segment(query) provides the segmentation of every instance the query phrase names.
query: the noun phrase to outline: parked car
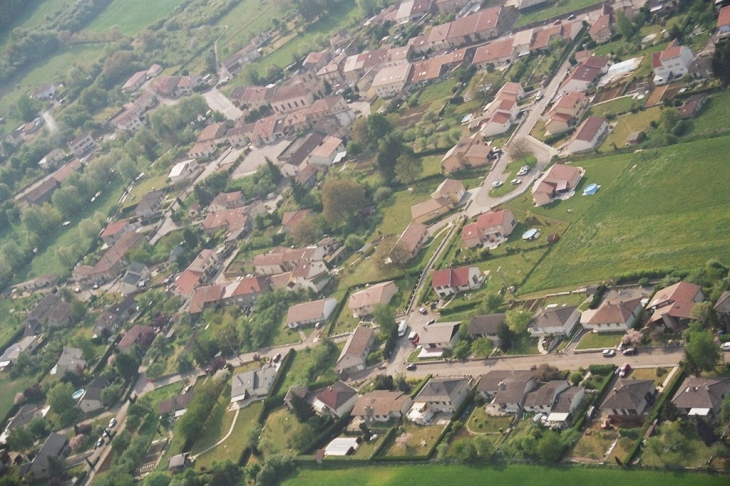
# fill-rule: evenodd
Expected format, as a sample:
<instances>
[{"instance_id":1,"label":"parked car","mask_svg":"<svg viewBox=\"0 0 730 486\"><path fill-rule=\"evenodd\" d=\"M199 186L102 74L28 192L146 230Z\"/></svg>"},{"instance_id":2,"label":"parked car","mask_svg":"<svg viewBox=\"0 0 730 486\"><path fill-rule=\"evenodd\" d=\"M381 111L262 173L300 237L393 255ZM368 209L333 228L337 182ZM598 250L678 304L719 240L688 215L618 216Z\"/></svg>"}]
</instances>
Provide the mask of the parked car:
<instances>
[{"instance_id":1,"label":"parked car","mask_svg":"<svg viewBox=\"0 0 730 486\"><path fill-rule=\"evenodd\" d=\"M278 363L281 359L281 353L277 353L273 358L272 360L274 363Z\"/></svg>"},{"instance_id":2,"label":"parked car","mask_svg":"<svg viewBox=\"0 0 730 486\"><path fill-rule=\"evenodd\" d=\"M417 365L415 363L411 363L407 365L406 370L411 371L413 371L417 369Z\"/></svg>"},{"instance_id":3,"label":"parked car","mask_svg":"<svg viewBox=\"0 0 730 486\"><path fill-rule=\"evenodd\" d=\"M116 426L117 422L116 417L115 419L114 417L110 419L108 427L110 429L114 428Z\"/></svg>"},{"instance_id":4,"label":"parked car","mask_svg":"<svg viewBox=\"0 0 730 486\"><path fill-rule=\"evenodd\" d=\"M424 315L426 315L428 312L428 310L423 306L422 305L419 309L419 312Z\"/></svg>"},{"instance_id":5,"label":"parked car","mask_svg":"<svg viewBox=\"0 0 730 486\"><path fill-rule=\"evenodd\" d=\"M437 321L434 319L429 320L426 324L426 326L430 325L435 323Z\"/></svg>"},{"instance_id":6,"label":"parked car","mask_svg":"<svg viewBox=\"0 0 730 486\"><path fill-rule=\"evenodd\" d=\"M603 356L608 358L616 356L616 351L613 349L604 349L602 353Z\"/></svg>"},{"instance_id":7,"label":"parked car","mask_svg":"<svg viewBox=\"0 0 730 486\"><path fill-rule=\"evenodd\" d=\"M729 341L721 344L721 349L725 351L730 351L730 341Z\"/></svg>"},{"instance_id":8,"label":"parked car","mask_svg":"<svg viewBox=\"0 0 730 486\"><path fill-rule=\"evenodd\" d=\"M503 182L501 181L495 181L492 183L492 187L494 188L498 188L502 186L503 184Z\"/></svg>"},{"instance_id":9,"label":"parked car","mask_svg":"<svg viewBox=\"0 0 730 486\"><path fill-rule=\"evenodd\" d=\"M630 347L623 350L622 353L625 356L629 356L638 354L638 350L635 348Z\"/></svg>"},{"instance_id":10,"label":"parked car","mask_svg":"<svg viewBox=\"0 0 730 486\"><path fill-rule=\"evenodd\" d=\"M623 378L627 376L627 375L631 370L631 366L627 363L625 363L620 367L619 372L619 377Z\"/></svg>"},{"instance_id":11,"label":"parked car","mask_svg":"<svg viewBox=\"0 0 730 486\"><path fill-rule=\"evenodd\" d=\"M510 181L510 184L514 185L518 185L522 183L522 180L520 179L514 179Z\"/></svg>"},{"instance_id":12,"label":"parked car","mask_svg":"<svg viewBox=\"0 0 730 486\"><path fill-rule=\"evenodd\" d=\"M517 176L523 176L529 173L531 167L527 165L522 167L521 167L517 174Z\"/></svg>"},{"instance_id":13,"label":"parked car","mask_svg":"<svg viewBox=\"0 0 730 486\"><path fill-rule=\"evenodd\" d=\"M100 437L97 441L95 445L95 448L98 448L103 446L104 445L104 441L103 437Z\"/></svg>"}]
</instances>

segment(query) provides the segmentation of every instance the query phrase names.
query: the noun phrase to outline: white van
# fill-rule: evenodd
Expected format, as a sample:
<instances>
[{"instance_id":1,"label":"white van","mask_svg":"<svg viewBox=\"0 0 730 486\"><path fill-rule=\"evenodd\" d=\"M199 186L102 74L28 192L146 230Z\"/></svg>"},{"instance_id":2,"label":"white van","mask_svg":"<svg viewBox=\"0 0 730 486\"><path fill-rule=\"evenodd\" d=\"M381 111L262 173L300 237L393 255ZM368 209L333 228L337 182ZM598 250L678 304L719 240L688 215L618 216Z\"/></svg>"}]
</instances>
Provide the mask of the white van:
<instances>
[{"instance_id":1,"label":"white van","mask_svg":"<svg viewBox=\"0 0 730 486\"><path fill-rule=\"evenodd\" d=\"M406 320L404 318L399 324L397 332L399 338L405 336L408 328L408 324Z\"/></svg>"}]
</instances>

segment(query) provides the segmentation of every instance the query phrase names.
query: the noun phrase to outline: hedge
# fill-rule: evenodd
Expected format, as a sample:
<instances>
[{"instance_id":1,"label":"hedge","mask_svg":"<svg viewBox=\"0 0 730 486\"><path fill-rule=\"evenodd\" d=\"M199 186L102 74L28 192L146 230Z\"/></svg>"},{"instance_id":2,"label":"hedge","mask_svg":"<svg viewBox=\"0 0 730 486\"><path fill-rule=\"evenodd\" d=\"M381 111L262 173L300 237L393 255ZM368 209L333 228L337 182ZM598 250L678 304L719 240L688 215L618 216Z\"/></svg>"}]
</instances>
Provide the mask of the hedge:
<instances>
[{"instance_id":1,"label":"hedge","mask_svg":"<svg viewBox=\"0 0 730 486\"><path fill-rule=\"evenodd\" d=\"M417 396L426 384L432 377L432 374L427 374L423 379L414 389L409 396L413 399Z\"/></svg>"},{"instance_id":2,"label":"hedge","mask_svg":"<svg viewBox=\"0 0 730 486\"><path fill-rule=\"evenodd\" d=\"M643 438L651 425L657 418L665 401L674 395L684 377L685 371L681 368L672 382L665 388L660 397L655 404L651 412L648 416L642 429L638 439L634 445L629 451L623 462L628 466L638 452L643 442Z\"/></svg>"},{"instance_id":3,"label":"hedge","mask_svg":"<svg viewBox=\"0 0 730 486\"><path fill-rule=\"evenodd\" d=\"M291 366L296 356L296 350L292 347L282 360L277 374L272 384L269 392L267 396L272 397L279 393L281 387L285 377Z\"/></svg>"},{"instance_id":4,"label":"hedge","mask_svg":"<svg viewBox=\"0 0 730 486\"><path fill-rule=\"evenodd\" d=\"M311 444L302 451L303 454L310 454L322 447L334 437L335 437L345 428L352 418L352 416L348 414L340 418L330 426L326 428L323 432L314 439Z\"/></svg>"},{"instance_id":5,"label":"hedge","mask_svg":"<svg viewBox=\"0 0 730 486\"><path fill-rule=\"evenodd\" d=\"M395 434L397 430L397 426L395 426L390 428L383 438L382 442L375 450L371 456L369 460L377 460L378 456L383 453L394 439L395 438Z\"/></svg>"},{"instance_id":6,"label":"hedge","mask_svg":"<svg viewBox=\"0 0 730 486\"><path fill-rule=\"evenodd\" d=\"M611 374L616 370L616 366L612 364L591 364L588 369L592 374L605 376Z\"/></svg>"}]
</instances>

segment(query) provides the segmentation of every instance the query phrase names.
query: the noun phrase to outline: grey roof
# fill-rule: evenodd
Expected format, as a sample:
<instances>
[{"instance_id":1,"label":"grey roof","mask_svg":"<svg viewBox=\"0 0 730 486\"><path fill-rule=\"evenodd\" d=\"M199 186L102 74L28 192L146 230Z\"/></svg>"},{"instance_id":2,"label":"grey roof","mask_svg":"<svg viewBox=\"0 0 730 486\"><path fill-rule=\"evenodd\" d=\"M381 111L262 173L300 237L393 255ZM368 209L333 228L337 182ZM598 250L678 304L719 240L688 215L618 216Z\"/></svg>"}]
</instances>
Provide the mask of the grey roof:
<instances>
[{"instance_id":1,"label":"grey roof","mask_svg":"<svg viewBox=\"0 0 730 486\"><path fill-rule=\"evenodd\" d=\"M231 397L236 397L243 396L247 398L253 397L258 398L265 397L268 393L271 385L276 375L277 369L269 366L264 368L243 372L236 375L232 378L232 386Z\"/></svg>"},{"instance_id":2,"label":"grey roof","mask_svg":"<svg viewBox=\"0 0 730 486\"><path fill-rule=\"evenodd\" d=\"M514 382L521 383L523 388L530 379L534 379L538 373L534 370L494 370L482 375L477 386L477 392L492 393L499 391L499 387L500 383Z\"/></svg>"},{"instance_id":3,"label":"grey roof","mask_svg":"<svg viewBox=\"0 0 730 486\"><path fill-rule=\"evenodd\" d=\"M7 427L10 430L14 429L18 427L22 427L26 425L31 422L34 418L42 416L41 412L41 408L36 405L32 404L26 404L21 407L16 416L11 419Z\"/></svg>"},{"instance_id":4,"label":"grey roof","mask_svg":"<svg viewBox=\"0 0 730 486\"><path fill-rule=\"evenodd\" d=\"M28 314L28 319L34 319L41 320L46 319L53 309L61 300L61 296L58 294L48 294L44 296Z\"/></svg>"},{"instance_id":5,"label":"grey roof","mask_svg":"<svg viewBox=\"0 0 730 486\"><path fill-rule=\"evenodd\" d=\"M101 391L108 386L108 382L106 378L99 376L97 376L87 387L83 396L82 400L101 400Z\"/></svg>"},{"instance_id":6,"label":"grey roof","mask_svg":"<svg viewBox=\"0 0 730 486\"><path fill-rule=\"evenodd\" d=\"M730 291L724 291L719 298L716 303L714 307L717 312L722 314L726 314L730 313Z\"/></svg>"},{"instance_id":7,"label":"grey roof","mask_svg":"<svg viewBox=\"0 0 730 486\"><path fill-rule=\"evenodd\" d=\"M511 404L520 403L523 395L526 389L527 383L531 380L526 379L523 381L506 381L501 384L492 403L501 404Z\"/></svg>"},{"instance_id":8,"label":"grey roof","mask_svg":"<svg viewBox=\"0 0 730 486\"><path fill-rule=\"evenodd\" d=\"M81 349L70 347L64 347L62 353L57 362L57 374L61 374L68 370L73 370L78 366L83 369L86 365L86 361L83 358L83 353Z\"/></svg>"},{"instance_id":9,"label":"grey roof","mask_svg":"<svg viewBox=\"0 0 730 486\"><path fill-rule=\"evenodd\" d=\"M530 327L555 327L564 326L570 317L577 308L576 306L560 306L558 307L551 307L543 309L534 317L530 323Z\"/></svg>"},{"instance_id":10,"label":"grey roof","mask_svg":"<svg viewBox=\"0 0 730 486\"><path fill-rule=\"evenodd\" d=\"M525 407L547 406L552 407L557 400L556 393L561 387L568 386L568 382L565 380L555 380L547 383L526 395L525 403Z\"/></svg>"},{"instance_id":11,"label":"grey roof","mask_svg":"<svg viewBox=\"0 0 730 486\"><path fill-rule=\"evenodd\" d=\"M462 388L469 385L469 381L465 378L432 378L417 395L416 400L421 401L450 401L457 396Z\"/></svg>"},{"instance_id":12,"label":"grey roof","mask_svg":"<svg viewBox=\"0 0 730 486\"><path fill-rule=\"evenodd\" d=\"M298 396L302 398L306 397L309 390L307 386L303 385L296 385L291 387L290 387L285 396L284 401L285 403L289 403L294 395Z\"/></svg>"},{"instance_id":13,"label":"grey roof","mask_svg":"<svg viewBox=\"0 0 730 486\"><path fill-rule=\"evenodd\" d=\"M504 313L498 313L496 314L491 314L474 316L470 319L467 332L470 336L475 335L483 335L496 334L500 324L504 323L506 314Z\"/></svg>"},{"instance_id":14,"label":"grey roof","mask_svg":"<svg viewBox=\"0 0 730 486\"><path fill-rule=\"evenodd\" d=\"M48 477L49 457L59 457L68 443L68 438L64 435L53 432L48 438L41 448L31 464L27 465L23 468L22 474L30 473L30 475L38 479Z\"/></svg>"},{"instance_id":15,"label":"grey roof","mask_svg":"<svg viewBox=\"0 0 730 486\"><path fill-rule=\"evenodd\" d=\"M683 409L700 408L713 409L723 401L725 396L730 393L730 378L707 378L691 376L685 379L681 385L679 390L674 396L672 401L675 406Z\"/></svg>"},{"instance_id":16,"label":"grey roof","mask_svg":"<svg viewBox=\"0 0 730 486\"><path fill-rule=\"evenodd\" d=\"M571 386L559 394L557 400L552 409L552 413L569 413L572 401L576 395L585 391L584 387L576 386Z\"/></svg>"},{"instance_id":17,"label":"grey roof","mask_svg":"<svg viewBox=\"0 0 730 486\"><path fill-rule=\"evenodd\" d=\"M176 455L171 457L168 464L168 469L172 469L184 467L186 463L186 454L178 454Z\"/></svg>"},{"instance_id":18,"label":"grey roof","mask_svg":"<svg viewBox=\"0 0 730 486\"><path fill-rule=\"evenodd\" d=\"M636 410L644 398L648 395L654 395L655 387L653 380L627 380L619 379L616 384L616 387L610 392L600 407L601 409L624 410Z\"/></svg>"},{"instance_id":19,"label":"grey roof","mask_svg":"<svg viewBox=\"0 0 730 486\"><path fill-rule=\"evenodd\" d=\"M189 404L193 399L195 395L192 390L189 392L177 395L168 399L162 401L158 406L158 413L161 414L173 413L182 410L186 409Z\"/></svg>"}]
</instances>

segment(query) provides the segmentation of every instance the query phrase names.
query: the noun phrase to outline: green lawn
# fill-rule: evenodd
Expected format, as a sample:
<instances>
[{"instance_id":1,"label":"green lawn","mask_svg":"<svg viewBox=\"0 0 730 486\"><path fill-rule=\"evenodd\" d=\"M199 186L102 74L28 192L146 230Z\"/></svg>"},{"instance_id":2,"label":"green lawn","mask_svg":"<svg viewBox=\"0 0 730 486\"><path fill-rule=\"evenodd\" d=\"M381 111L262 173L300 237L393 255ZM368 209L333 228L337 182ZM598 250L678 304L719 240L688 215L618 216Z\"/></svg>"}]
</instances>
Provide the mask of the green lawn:
<instances>
[{"instance_id":1,"label":"green lawn","mask_svg":"<svg viewBox=\"0 0 730 486\"><path fill-rule=\"evenodd\" d=\"M475 408L468 422L468 426L469 430L475 433L481 433L500 434L508 428L514 417L510 415L502 416L495 416L487 415L483 407L475 407Z\"/></svg>"},{"instance_id":2,"label":"green lawn","mask_svg":"<svg viewBox=\"0 0 730 486\"><path fill-rule=\"evenodd\" d=\"M308 379L308 371L310 367L314 362L315 358L312 348L308 348L297 353L291 367L287 373L279 392L286 392L291 386L298 385L305 385L309 384ZM321 379L331 378L336 380L336 376L334 373L333 366L338 356L334 356L330 364L326 369L322 371Z\"/></svg>"},{"instance_id":3,"label":"green lawn","mask_svg":"<svg viewBox=\"0 0 730 486\"><path fill-rule=\"evenodd\" d=\"M122 206L122 210L137 205L143 197L154 190L161 190L167 186L167 172L157 175L149 175L140 181L136 182Z\"/></svg>"},{"instance_id":4,"label":"green lawn","mask_svg":"<svg viewBox=\"0 0 730 486\"><path fill-rule=\"evenodd\" d=\"M219 55L223 58L231 55L246 44L254 36L271 27L271 20L280 14L276 2L270 1L263 2L259 0L243 0L232 9L215 24L229 27L219 42Z\"/></svg>"},{"instance_id":5,"label":"green lawn","mask_svg":"<svg viewBox=\"0 0 730 486\"><path fill-rule=\"evenodd\" d=\"M626 333L622 332L615 332L597 333L589 332L582 337L576 348L578 349L612 348L618 345L622 337Z\"/></svg>"},{"instance_id":6,"label":"green lawn","mask_svg":"<svg viewBox=\"0 0 730 486\"><path fill-rule=\"evenodd\" d=\"M558 0L549 7L532 11L524 15L521 15L515 25L515 28L529 24L533 22L537 22L568 13L586 7L599 4L601 3L594 0Z\"/></svg>"},{"instance_id":7,"label":"green lawn","mask_svg":"<svg viewBox=\"0 0 730 486\"><path fill-rule=\"evenodd\" d=\"M420 426L407 421L402 426L403 430L403 434L397 434L394 441L382 455L392 457L415 456L422 456L427 454L436 441L443 430L445 426L436 425Z\"/></svg>"},{"instance_id":8,"label":"green lawn","mask_svg":"<svg viewBox=\"0 0 730 486\"><path fill-rule=\"evenodd\" d=\"M642 105L645 100L636 100L632 97L627 96L615 99L592 106L588 112L588 116L592 116L605 117L612 114L615 115L628 112L633 108L637 108Z\"/></svg>"},{"instance_id":9,"label":"green lawn","mask_svg":"<svg viewBox=\"0 0 730 486\"><path fill-rule=\"evenodd\" d=\"M720 475L712 476L691 473L637 470L629 471L617 468L549 467L522 465L514 465L486 468L437 464L429 465L419 464L394 467L376 467L321 470L301 469L282 485L287 486L339 486L345 484L349 486L400 486L404 485L437 486L456 484L487 484L533 486L611 485L628 484L635 486L684 486L688 484L700 484L704 486L725 486L728 478Z\"/></svg>"},{"instance_id":10,"label":"green lawn","mask_svg":"<svg viewBox=\"0 0 730 486\"><path fill-rule=\"evenodd\" d=\"M419 103L422 104L430 103L435 101L439 101L452 96L452 90L457 83L457 79L448 79L439 83L430 85L425 88L419 93L418 98Z\"/></svg>"},{"instance_id":11,"label":"green lawn","mask_svg":"<svg viewBox=\"0 0 730 486\"><path fill-rule=\"evenodd\" d=\"M124 34L130 36L135 35L148 25L168 16L181 2L180 0L156 0L152 2L145 0L115 0L85 28L97 32L108 30L113 26L119 26Z\"/></svg>"},{"instance_id":12,"label":"green lawn","mask_svg":"<svg viewBox=\"0 0 730 486\"><path fill-rule=\"evenodd\" d=\"M710 96L706 104L698 116L691 121L689 134L693 136L710 135L725 133L730 130L730 111L728 108L730 105L730 90L723 90Z\"/></svg>"},{"instance_id":13,"label":"green lawn","mask_svg":"<svg viewBox=\"0 0 730 486\"><path fill-rule=\"evenodd\" d=\"M263 407L263 402L256 402L240 410L233 432L222 444L198 457L195 462L196 468L200 469L204 467L208 468L215 462L219 462L230 460L237 463L246 445L248 437L248 433L258 425L257 420ZM233 412L225 412L230 415Z\"/></svg>"},{"instance_id":14,"label":"green lawn","mask_svg":"<svg viewBox=\"0 0 730 486\"><path fill-rule=\"evenodd\" d=\"M618 149L625 146L627 137L632 133L642 131L647 134L653 130L650 125L652 121L658 121L661 111L661 107L657 106L634 113L629 113L618 117L615 121L615 126L613 130L606 138L598 151L607 153L613 150L614 144Z\"/></svg>"},{"instance_id":15,"label":"green lawn","mask_svg":"<svg viewBox=\"0 0 730 486\"><path fill-rule=\"evenodd\" d=\"M275 454L285 454L296 455L297 451L292 448L291 439L295 436L301 433L302 426L295 417L286 407L282 407L269 414L259 444L259 449L267 456Z\"/></svg>"},{"instance_id":16,"label":"green lawn","mask_svg":"<svg viewBox=\"0 0 730 486\"><path fill-rule=\"evenodd\" d=\"M664 467L668 465L675 467L683 467L706 468L708 459L714 455L712 451L701 439L694 424L688 423L682 429L683 435L687 441L685 446L676 451L665 450L659 457L651 447L647 446L641 448L641 459L643 464L652 467ZM717 467L722 460L716 458L712 464ZM662 426L657 428L657 437L661 437Z\"/></svg>"},{"instance_id":17,"label":"green lawn","mask_svg":"<svg viewBox=\"0 0 730 486\"><path fill-rule=\"evenodd\" d=\"M378 228L383 235L399 235L411 221L411 206L430 198L430 194L438 187L439 182L434 182L428 184L415 186L410 190L406 190L400 191L394 194L389 201L381 205L379 210L383 210L383 220L381 224Z\"/></svg>"},{"instance_id":18,"label":"green lawn","mask_svg":"<svg viewBox=\"0 0 730 486\"><path fill-rule=\"evenodd\" d=\"M12 407L13 407L15 395L21 392L31 385L36 382L35 377L30 377L26 376L11 380L5 372L0 373L0 386L4 392L0 396L0 417L5 417Z\"/></svg>"},{"instance_id":19,"label":"green lawn","mask_svg":"<svg viewBox=\"0 0 730 486\"><path fill-rule=\"evenodd\" d=\"M442 155L433 155L431 156L422 157L423 173L422 171L421 177L423 178L434 175L441 174L442 170L441 165Z\"/></svg>"},{"instance_id":20,"label":"green lawn","mask_svg":"<svg viewBox=\"0 0 730 486\"><path fill-rule=\"evenodd\" d=\"M592 205L576 209L576 221L550 253L534 270L524 288L525 292L573 284L595 282L627 272L671 267L690 269L704 265L710 258L730 263L730 214L727 210L726 181L729 169L726 163L728 136L691 143L679 144L661 149L598 159L587 167L606 166L625 167L631 164L634 168L614 175L614 183L607 182L594 197L576 196L566 202L594 200ZM557 210L556 218L562 216L560 203L546 210ZM703 228L695 232L689 228Z\"/></svg>"},{"instance_id":21,"label":"green lawn","mask_svg":"<svg viewBox=\"0 0 730 486\"><path fill-rule=\"evenodd\" d=\"M230 387L226 386L211 410L206 421L203 429L196 439L192 449L192 454L196 455L216 443L224 436L228 433L233 422L235 411L229 411L230 404Z\"/></svg>"}]
</instances>

